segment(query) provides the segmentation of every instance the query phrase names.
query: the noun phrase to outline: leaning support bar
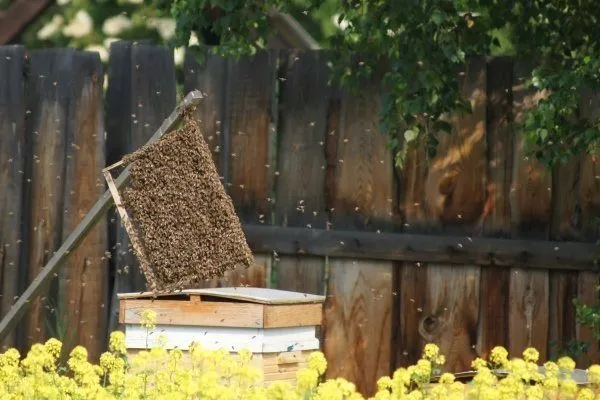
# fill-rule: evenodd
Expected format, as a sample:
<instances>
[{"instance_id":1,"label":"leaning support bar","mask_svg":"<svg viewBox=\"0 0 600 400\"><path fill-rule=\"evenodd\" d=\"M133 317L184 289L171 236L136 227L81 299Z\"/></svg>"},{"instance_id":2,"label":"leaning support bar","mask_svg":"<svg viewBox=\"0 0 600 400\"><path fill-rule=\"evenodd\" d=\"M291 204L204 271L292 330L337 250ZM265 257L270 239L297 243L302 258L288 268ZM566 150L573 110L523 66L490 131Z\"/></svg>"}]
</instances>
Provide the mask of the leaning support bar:
<instances>
[{"instance_id":1,"label":"leaning support bar","mask_svg":"<svg viewBox=\"0 0 600 400\"><path fill-rule=\"evenodd\" d=\"M54 254L41 271L0 322L0 342L4 339L9 332L14 329L29 308L32 302L43 290L47 286L54 275L66 261L72 251L76 249L87 234L104 215L113 203L113 199L109 191L106 191ZM203 95L198 91L192 91L187 95L179 106L164 121L147 143L152 143L171 130L180 119L187 108L198 105ZM128 183L130 176L130 170L127 166L115 181L117 189L121 189Z\"/></svg>"}]
</instances>

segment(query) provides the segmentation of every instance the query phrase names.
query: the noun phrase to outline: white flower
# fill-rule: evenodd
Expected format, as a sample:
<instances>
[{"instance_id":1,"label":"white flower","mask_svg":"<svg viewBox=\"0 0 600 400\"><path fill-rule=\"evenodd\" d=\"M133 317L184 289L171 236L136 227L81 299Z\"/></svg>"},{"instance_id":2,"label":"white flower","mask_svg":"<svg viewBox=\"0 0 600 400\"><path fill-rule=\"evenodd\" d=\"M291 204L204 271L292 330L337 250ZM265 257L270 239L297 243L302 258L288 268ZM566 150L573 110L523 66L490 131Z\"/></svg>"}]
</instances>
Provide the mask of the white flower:
<instances>
[{"instance_id":1,"label":"white flower","mask_svg":"<svg viewBox=\"0 0 600 400\"><path fill-rule=\"evenodd\" d=\"M335 26L337 26L339 29L344 30L348 27L349 23L346 19L344 19L340 22L338 22L339 16L341 15L337 14L332 17L332 20Z\"/></svg>"},{"instance_id":2,"label":"white flower","mask_svg":"<svg viewBox=\"0 0 600 400\"><path fill-rule=\"evenodd\" d=\"M107 18L104 22L102 30L105 35L110 36L118 36L122 32L132 27L133 25L132 21L124 15L118 15L113 17Z\"/></svg>"},{"instance_id":3,"label":"white flower","mask_svg":"<svg viewBox=\"0 0 600 400\"><path fill-rule=\"evenodd\" d=\"M168 40L172 38L175 34L176 27L176 23L174 19L170 18L151 18L148 22L148 27L156 29L163 40Z\"/></svg>"},{"instance_id":4,"label":"white flower","mask_svg":"<svg viewBox=\"0 0 600 400\"><path fill-rule=\"evenodd\" d=\"M199 40L195 32L192 32L190 36L189 43L188 41L188 46L200 45Z\"/></svg>"},{"instance_id":5,"label":"white flower","mask_svg":"<svg viewBox=\"0 0 600 400\"><path fill-rule=\"evenodd\" d=\"M74 19L66 26L63 29L63 33L65 36L76 37L83 37L87 35L92 31L93 27L93 22L89 14L83 10L79 10L76 15Z\"/></svg>"},{"instance_id":6,"label":"white flower","mask_svg":"<svg viewBox=\"0 0 600 400\"><path fill-rule=\"evenodd\" d=\"M99 45L90 45L85 48L86 51L97 52L99 53L100 58L103 62L107 62L109 58L109 53L107 49L103 46Z\"/></svg>"},{"instance_id":7,"label":"white flower","mask_svg":"<svg viewBox=\"0 0 600 400\"><path fill-rule=\"evenodd\" d=\"M174 62L176 66L182 66L185 58L185 47L179 47L174 49Z\"/></svg>"},{"instance_id":8,"label":"white flower","mask_svg":"<svg viewBox=\"0 0 600 400\"><path fill-rule=\"evenodd\" d=\"M62 5L60 6L70 3L70 0L57 0L57 4Z\"/></svg>"},{"instance_id":9,"label":"white flower","mask_svg":"<svg viewBox=\"0 0 600 400\"><path fill-rule=\"evenodd\" d=\"M60 28L64 22L64 18L60 15L54 15L51 21L40 29L37 34L38 39L45 40L53 36L59 32Z\"/></svg>"}]
</instances>

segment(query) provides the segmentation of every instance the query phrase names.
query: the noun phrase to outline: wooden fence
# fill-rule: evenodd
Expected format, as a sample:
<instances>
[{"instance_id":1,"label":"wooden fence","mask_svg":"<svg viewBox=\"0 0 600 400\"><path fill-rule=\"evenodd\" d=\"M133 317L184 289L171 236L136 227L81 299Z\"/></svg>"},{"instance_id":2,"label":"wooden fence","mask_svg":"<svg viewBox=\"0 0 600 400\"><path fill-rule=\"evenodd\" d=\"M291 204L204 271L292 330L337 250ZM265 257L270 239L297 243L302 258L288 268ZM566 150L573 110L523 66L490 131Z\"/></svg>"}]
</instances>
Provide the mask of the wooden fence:
<instances>
[{"instance_id":1,"label":"wooden fence","mask_svg":"<svg viewBox=\"0 0 600 400\"><path fill-rule=\"evenodd\" d=\"M395 170L385 134L379 133L379 97L375 85L362 97L329 86L325 52L268 51L236 62L211 55L201 65L188 56L183 67L185 92L199 88L206 96L196 113L256 256L256 264L246 271L235 271L207 286L232 285L267 286L327 295L321 337L329 365L328 375L352 379L364 393L372 394L378 377L416 361L425 342L440 343L450 371L467 370L473 358L503 344L516 356L527 346L537 346L544 360L552 355L549 341L592 340L591 332L577 325L571 298L594 302L600 274L592 259L597 231L592 218L600 214L600 168L595 157L582 156L553 171L545 171L536 161L523 157L521 137L511 126L541 95L524 90L522 79L527 69L507 58L473 58L461 74L461 91L472 100L473 113L451 117L455 132L441 139L439 155L427 164L422 150L411 151L405 169ZM104 69L97 54L64 49L27 51L19 46L0 47L0 273L2 315L105 189L100 170L143 144L177 103L176 72L171 52L162 47L118 41L111 46L107 92L103 93ZM94 358L105 347L107 330L116 329L116 293L144 289L126 234L113 210L71 257L44 298L37 300L20 328L4 344L25 347L50 335L87 346ZM594 96L582 97L585 114L597 112ZM589 355L580 362L598 361L598 345L592 341Z\"/></svg>"}]
</instances>

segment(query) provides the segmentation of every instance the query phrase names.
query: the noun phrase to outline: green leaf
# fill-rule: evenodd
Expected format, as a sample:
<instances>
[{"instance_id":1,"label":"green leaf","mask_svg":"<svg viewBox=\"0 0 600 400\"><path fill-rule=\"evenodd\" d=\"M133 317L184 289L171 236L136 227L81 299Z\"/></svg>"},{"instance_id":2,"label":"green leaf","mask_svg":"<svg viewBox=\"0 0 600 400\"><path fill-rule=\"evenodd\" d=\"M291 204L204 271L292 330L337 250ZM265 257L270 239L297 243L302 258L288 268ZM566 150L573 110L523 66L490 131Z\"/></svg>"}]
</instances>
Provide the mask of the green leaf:
<instances>
[{"instance_id":1,"label":"green leaf","mask_svg":"<svg viewBox=\"0 0 600 400\"><path fill-rule=\"evenodd\" d=\"M418 135L419 135L417 131L412 129L409 129L404 132L404 137L407 143L409 143L417 139Z\"/></svg>"},{"instance_id":2,"label":"green leaf","mask_svg":"<svg viewBox=\"0 0 600 400\"><path fill-rule=\"evenodd\" d=\"M432 14L431 19L436 25L441 25L446 19L446 15L439 10L434 10Z\"/></svg>"}]
</instances>

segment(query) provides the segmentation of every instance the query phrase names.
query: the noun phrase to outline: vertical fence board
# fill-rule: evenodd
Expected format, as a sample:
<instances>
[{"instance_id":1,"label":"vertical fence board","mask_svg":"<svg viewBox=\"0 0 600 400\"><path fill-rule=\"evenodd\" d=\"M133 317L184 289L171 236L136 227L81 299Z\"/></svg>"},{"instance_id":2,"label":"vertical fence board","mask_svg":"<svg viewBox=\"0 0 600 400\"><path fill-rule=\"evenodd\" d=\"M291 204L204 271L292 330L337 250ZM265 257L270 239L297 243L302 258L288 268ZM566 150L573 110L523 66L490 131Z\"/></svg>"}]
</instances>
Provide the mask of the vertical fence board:
<instances>
[{"instance_id":1,"label":"vertical fence board","mask_svg":"<svg viewBox=\"0 0 600 400\"><path fill-rule=\"evenodd\" d=\"M78 52L73 57L72 87L67 126L67 155L64 193L63 240L68 236L104 192L105 187L101 174L105 161L103 106L103 75L102 66L98 53ZM72 254L60 273L59 291L63 297L61 321L75 341L70 343L64 343L65 351L69 351L71 346L78 345L85 346L91 359L96 361L105 349L108 311L108 284L109 270L106 256L108 235L106 220L99 222Z\"/></svg>"},{"instance_id":2,"label":"vertical fence board","mask_svg":"<svg viewBox=\"0 0 600 400\"><path fill-rule=\"evenodd\" d=\"M278 225L286 226L325 229L327 221L325 191L326 166L325 149L328 109L331 91L327 84L329 71L326 63L325 54L317 52L282 51L282 68L280 89L279 132L277 155L277 167L279 174L276 178L275 203L275 218ZM324 290L324 259L320 257L290 256L282 256L279 261L278 270L278 288L309 293L322 294Z\"/></svg>"},{"instance_id":3,"label":"vertical fence board","mask_svg":"<svg viewBox=\"0 0 600 400\"><path fill-rule=\"evenodd\" d=\"M532 346L539 350L541 361L547 358L549 290L549 280L548 271L540 270L534 271L521 268L512 268L510 278L509 301L509 351L512 356L520 356L525 348ZM526 157L523 150L524 140L522 133L518 129L515 133L514 166L510 200L511 204L511 229L514 237L544 239L548 239L551 217L551 171L546 170L537 160ZM514 117L517 124L523 121L525 111L532 107L543 97L543 93L529 91L525 89L524 82L530 71L526 66L518 63L515 66L513 86L513 107Z\"/></svg>"},{"instance_id":4,"label":"vertical fence board","mask_svg":"<svg viewBox=\"0 0 600 400\"><path fill-rule=\"evenodd\" d=\"M578 193L578 198L580 209L580 215L574 215L580 218L581 235L583 240L598 240L600 229L597 218L600 213L600 164L598 160L600 151L593 155L585 155L581 157ZM580 301L589 306L595 306L600 300L600 292L596 289L600 282L600 274L596 272L588 272L580 271L578 279L578 291L577 296ZM600 363L600 341L594 338L593 330L578 324L576 328L576 336L578 340L588 343L589 347L587 353L579 361L580 367L584 368L593 363ZM583 118L596 117L600 114L600 93L584 93L582 97L582 114Z\"/></svg>"},{"instance_id":5,"label":"vertical fence board","mask_svg":"<svg viewBox=\"0 0 600 400\"><path fill-rule=\"evenodd\" d=\"M588 272L580 271L578 278L578 290L577 297L582 303L592 307L600 302L599 293L596 288L600 283L600 274L596 272ZM576 328L576 336L578 340L588 344L588 351L579 361L579 368L586 368L590 365L600 363L600 343L598 339L594 338L594 330L577 323Z\"/></svg>"},{"instance_id":6,"label":"vertical fence board","mask_svg":"<svg viewBox=\"0 0 600 400\"><path fill-rule=\"evenodd\" d=\"M241 221L245 223L259 223L268 221L271 207L272 187L272 175L276 172L266 166L270 165L269 152L272 135L270 124L273 118L272 108L275 97L275 85L277 66L277 52L260 52L253 57L246 57L233 64L230 71L226 102L227 128L224 133L226 137L225 154L225 169L229 175L225 177L229 191ZM243 281L252 286L264 287L269 278L262 270L270 265L270 255L255 254L255 264L249 268L254 271L236 270L228 273L224 283L230 286L238 281ZM247 278L256 277L261 279L255 281Z\"/></svg>"},{"instance_id":7,"label":"vertical fence board","mask_svg":"<svg viewBox=\"0 0 600 400\"><path fill-rule=\"evenodd\" d=\"M228 109L230 154L225 155L230 165L230 176L225 178L230 185L230 193L241 219L245 222L259 222L268 216L270 205L268 199L271 194L269 171L266 167L269 163L269 157L271 109L274 96L277 61L277 55L273 52L262 52L253 57L243 58L233 65L231 76L231 87L228 96L227 105Z\"/></svg>"},{"instance_id":8,"label":"vertical fence board","mask_svg":"<svg viewBox=\"0 0 600 400\"><path fill-rule=\"evenodd\" d=\"M107 114L107 140L109 151L109 160L118 161L126 154L134 151L145 144L162 122L172 111L176 105L176 89L175 72L172 52L166 47L141 44L133 44L129 42L116 42L111 45L111 56L109 70L109 87L107 95L109 102ZM115 279L111 305L109 328L115 329L118 307L116 293L143 290L145 286L145 280L142 275L127 234L117 214L112 212L117 222L114 247Z\"/></svg>"},{"instance_id":9,"label":"vertical fence board","mask_svg":"<svg viewBox=\"0 0 600 400\"><path fill-rule=\"evenodd\" d=\"M207 143L213 154L213 161L220 174L224 174L222 162L224 134L222 134L224 114L224 103L226 91L227 69L227 59L211 53L208 47L204 49L204 60L199 64L192 52L186 53L184 65L184 87L185 93L195 90L199 90L204 98L194 113L195 118L198 122Z\"/></svg>"},{"instance_id":10,"label":"vertical fence board","mask_svg":"<svg viewBox=\"0 0 600 400\"><path fill-rule=\"evenodd\" d=\"M575 271L551 271L549 274L549 298L550 302L549 306L548 325L548 358L555 359L561 355L561 351L565 350L568 343L572 340L576 338L576 328L575 309L572 300L577 297L578 285L578 278L579 274Z\"/></svg>"},{"instance_id":11,"label":"vertical fence board","mask_svg":"<svg viewBox=\"0 0 600 400\"><path fill-rule=\"evenodd\" d=\"M385 262L330 259L330 265L324 328L325 332L324 351L330 362L328 377L339 376L356 382L358 389L366 395L372 395L376 388L376 378L390 372L391 358L392 262ZM391 155L386 147L387 136L379 133L379 99L374 90L362 97L352 96L346 93L342 99L341 122L338 140L335 197L331 206L334 229L386 230L391 228L392 200L394 187Z\"/></svg>"},{"instance_id":12,"label":"vertical fence board","mask_svg":"<svg viewBox=\"0 0 600 400\"><path fill-rule=\"evenodd\" d=\"M23 77L25 50L20 46L5 46L0 48L0 204L0 315L5 315L13 304L15 297L19 295L19 274L23 212L22 211L22 193L23 181L25 134L24 81ZM0 343L0 351L6 347L16 346L16 332L12 332L5 340Z\"/></svg>"},{"instance_id":13,"label":"vertical fence board","mask_svg":"<svg viewBox=\"0 0 600 400\"><path fill-rule=\"evenodd\" d=\"M486 63L484 57L477 57L468 61L459 72L459 85L461 94L465 100L470 100L472 112L453 115L450 119L454 129L451 134L438 132L439 143L437 156L430 163L425 184L425 202L431 221L448 232L470 233L481 230L486 199L486 149L485 145L486 133Z\"/></svg>"},{"instance_id":14,"label":"vertical fence board","mask_svg":"<svg viewBox=\"0 0 600 400\"><path fill-rule=\"evenodd\" d=\"M486 130L486 60L479 57L468 61L459 74L459 86L463 98L470 100L472 112L452 116L453 132L450 136L441 133L437 156L431 162L425 186L425 203L433 223L438 223L439 229L469 233L480 229L484 220L483 214L486 197L486 150L485 146ZM418 327L421 337L427 342L436 342L447 358L445 369L456 372L467 369L476 353L479 317L481 267L466 265L455 268L449 265L430 264L426 267L427 275L427 287Z\"/></svg>"},{"instance_id":15,"label":"vertical fence board","mask_svg":"<svg viewBox=\"0 0 600 400\"><path fill-rule=\"evenodd\" d=\"M36 277L42 268L62 242L62 226L66 140L67 112L70 94L73 50L38 50L31 53L30 70L27 88L27 109L32 112L27 120L27 135L29 143L27 150L27 169L25 173L27 208L29 215L26 238L29 244L27 253L28 277L27 285ZM44 340L46 336L46 323L56 319L46 312L48 290L44 295L34 301L25 322L24 350L28 350L32 344Z\"/></svg>"},{"instance_id":16,"label":"vertical fence board","mask_svg":"<svg viewBox=\"0 0 600 400\"><path fill-rule=\"evenodd\" d=\"M327 378L345 378L356 384L358 390L366 396L374 395L377 380L382 376L390 374L391 338L391 292L392 270L391 263L382 261L373 261L369 262L333 259L331 262L325 318L324 350L328 363Z\"/></svg>"},{"instance_id":17,"label":"vertical fence board","mask_svg":"<svg viewBox=\"0 0 600 400\"><path fill-rule=\"evenodd\" d=\"M564 165L554 168L552 174L552 210L550 235L552 240L577 240L581 239L580 209L578 195L578 190L580 182L580 169L582 157L575 156ZM577 295L578 276L577 272L565 271L549 271L549 306L548 323L549 327L548 348L548 355L552 358L558 357L569 342L576 338L576 330L575 309L572 301Z\"/></svg>"},{"instance_id":18,"label":"vertical fence board","mask_svg":"<svg viewBox=\"0 0 600 400\"><path fill-rule=\"evenodd\" d=\"M512 126L512 101L513 61L506 57L494 57L487 62L487 106L486 124L488 184L488 204L491 208L484 221L483 232L486 236L505 237L510 235L510 205L509 198L512 176L514 137ZM478 354L486 356L494 346L507 344L508 316L508 287L510 275L508 269L491 267L481 269L481 289L478 348Z\"/></svg>"}]
</instances>

